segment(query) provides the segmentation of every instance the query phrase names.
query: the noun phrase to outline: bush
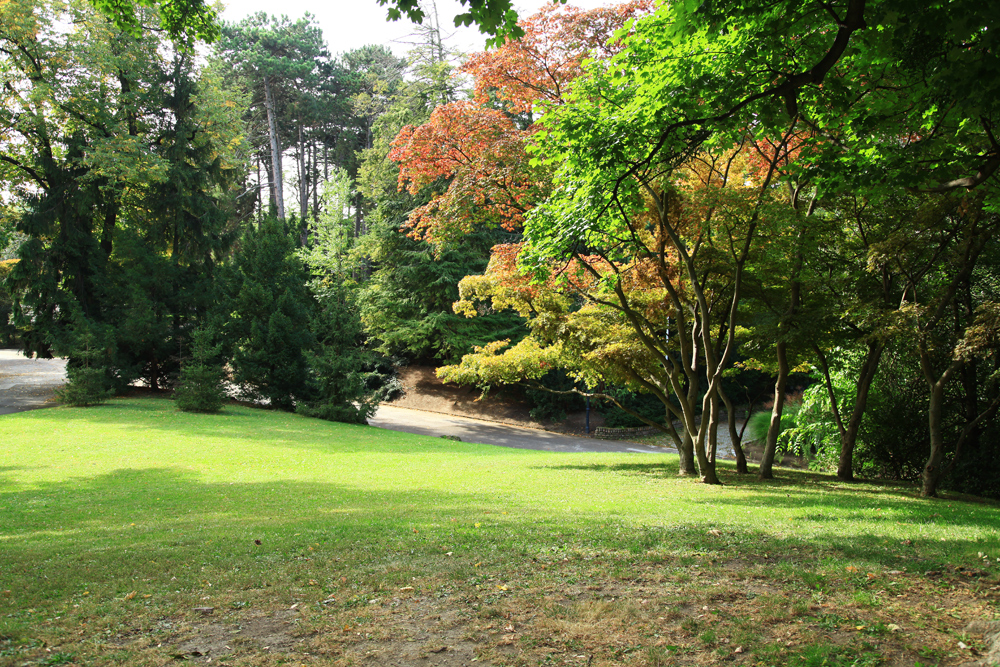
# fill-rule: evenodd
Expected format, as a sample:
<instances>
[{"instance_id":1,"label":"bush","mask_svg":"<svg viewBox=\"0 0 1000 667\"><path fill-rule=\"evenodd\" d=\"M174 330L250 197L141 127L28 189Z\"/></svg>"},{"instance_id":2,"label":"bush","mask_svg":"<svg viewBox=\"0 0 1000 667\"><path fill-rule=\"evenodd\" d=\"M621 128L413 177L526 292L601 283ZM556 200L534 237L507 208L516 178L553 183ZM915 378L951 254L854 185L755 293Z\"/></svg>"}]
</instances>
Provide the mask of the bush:
<instances>
[{"instance_id":1,"label":"bush","mask_svg":"<svg viewBox=\"0 0 1000 667\"><path fill-rule=\"evenodd\" d=\"M639 394L622 390L613 392L617 399L625 406L646 418L661 424L665 423L667 418L666 406L656 397L649 394ZM628 428L649 426L646 422L622 410L611 403L605 403L601 410L604 417L606 426L616 428Z\"/></svg>"},{"instance_id":2,"label":"bush","mask_svg":"<svg viewBox=\"0 0 1000 667\"><path fill-rule=\"evenodd\" d=\"M174 399L179 410L189 412L212 413L219 413L227 395L222 388L222 373L219 368L197 363L190 363L181 368L179 379L179 383L174 392Z\"/></svg>"},{"instance_id":3,"label":"bush","mask_svg":"<svg viewBox=\"0 0 1000 667\"><path fill-rule=\"evenodd\" d=\"M771 415L771 407L767 409L753 413L748 420L746 432L748 441L761 443L765 442L770 425ZM800 403L791 401L786 397L786 403L783 409L779 429L779 438L778 443L780 451L795 452L788 445L787 436L783 441L782 436L796 426L796 418L800 409Z\"/></svg>"},{"instance_id":4,"label":"bush","mask_svg":"<svg viewBox=\"0 0 1000 667\"><path fill-rule=\"evenodd\" d=\"M541 388L529 387L524 390L524 395L533 406L530 411L531 418L541 421L547 420L560 421L566 418L567 412L584 410L586 406L585 398L577 394L569 394L553 393L553 391L568 391L578 384L562 370L553 370L539 380Z\"/></svg>"}]
</instances>

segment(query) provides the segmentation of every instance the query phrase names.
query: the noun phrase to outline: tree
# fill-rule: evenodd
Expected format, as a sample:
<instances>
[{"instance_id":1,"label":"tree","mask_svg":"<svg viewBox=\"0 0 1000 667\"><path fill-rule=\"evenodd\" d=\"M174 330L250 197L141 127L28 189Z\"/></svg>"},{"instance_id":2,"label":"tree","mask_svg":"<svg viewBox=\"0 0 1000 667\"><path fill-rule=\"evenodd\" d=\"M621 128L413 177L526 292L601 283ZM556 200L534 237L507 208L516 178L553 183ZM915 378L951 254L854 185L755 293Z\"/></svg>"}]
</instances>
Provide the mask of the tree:
<instances>
[{"instance_id":1,"label":"tree","mask_svg":"<svg viewBox=\"0 0 1000 667\"><path fill-rule=\"evenodd\" d=\"M224 26L218 49L219 56L238 67L249 88L254 91L254 102L263 106L266 118L270 160L268 173L271 195L279 221L286 218L284 195L283 156L280 128L281 105L293 105L304 106L306 94L302 91L313 86L318 59L326 54L321 32L309 14L292 23L287 17L275 18L261 12L234 25Z\"/></svg>"},{"instance_id":2,"label":"tree","mask_svg":"<svg viewBox=\"0 0 1000 667\"><path fill-rule=\"evenodd\" d=\"M770 185L778 162L787 159L787 146L775 146L762 179L752 169L745 149L701 154L673 173L674 183L656 178L635 181L613 213L581 230L579 224L592 202L551 200L531 213L525 247L496 256L483 281L468 278L462 286L466 301L489 298L495 308L513 305L530 317L534 336L497 357L500 347L485 349L461 362L466 370L489 364L508 371L502 378L508 382L527 372L535 355L549 354L538 363L567 368L594 389L603 382L623 384L658 397L665 413L662 422L639 417L671 435L681 455L681 474L694 474L696 465L705 482L718 483L715 467L716 433L722 398L722 375L734 350L740 299L755 232L776 213ZM539 249L532 244L535 223L563 232L551 245ZM444 371L442 376L472 380L476 374ZM548 287L537 293L531 279ZM674 419L682 421L682 432L675 430ZM521 270L527 260L531 271Z\"/></svg>"},{"instance_id":3,"label":"tree","mask_svg":"<svg viewBox=\"0 0 1000 667\"><path fill-rule=\"evenodd\" d=\"M137 7L158 7L163 17L162 23L172 37L189 46L196 40L211 42L218 36L217 14L214 8L207 6L203 0L135 0L91 0L92 4L112 19L120 30L136 35L145 27L137 11ZM494 36L491 42L498 44L509 38L521 37L523 32L517 25L517 14L510 0L461 0L461 4L468 7L468 11L454 16L454 26L478 24L480 31ZM425 13L418 0L377 0L381 6L390 5L387 15L388 20L397 21L405 14L413 23L420 24L425 20Z\"/></svg>"},{"instance_id":4,"label":"tree","mask_svg":"<svg viewBox=\"0 0 1000 667\"><path fill-rule=\"evenodd\" d=\"M648 208L665 220L660 194L694 155L732 147L748 132L758 145L764 139L780 147L791 137L804 137L791 169L774 175L773 182L809 182L823 197L852 188L885 191L921 188L936 192L979 184L989 177L993 150L989 117L977 120L972 109L993 109L995 99L958 99L960 87L941 81L943 89L957 96L945 112L927 81L965 61L947 49L962 44L959 53L979 54L991 62L993 35L987 35L988 15L968 5L958 9L966 23L949 23L938 8L925 8L904 19L903 4L824 3L762 8L752 3L729 2L709 7L665 6L635 23L618 56L590 64L587 76L576 80L567 103L550 108L543 120L539 154L558 166L552 198L528 216L524 269L538 271L564 258L596 253L610 259L642 246L641 227L628 221ZM700 274L687 247L697 242L675 233L670 236L696 293ZM727 328L737 324L745 266L737 251ZM936 45L915 65L902 55L921 37ZM775 351L781 365L785 335L793 320L785 318ZM711 356L713 345L702 342L706 368L724 369ZM743 239L749 243L757 233L752 218ZM786 310L790 318L800 309L793 297ZM975 164L978 176L955 178ZM708 377L707 413L715 381ZM710 302L698 296L703 314L711 308ZM725 360L731 347L726 345L718 359ZM956 73L957 80L968 82L964 71ZM881 33L865 31L878 24ZM997 78L980 70L992 83Z\"/></svg>"},{"instance_id":5,"label":"tree","mask_svg":"<svg viewBox=\"0 0 1000 667\"><path fill-rule=\"evenodd\" d=\"M396 358L429 362L456 360L475 345L483 344L495 338L518 334L519 318L510 314L492 314L475 321L456 315L450 306L458 297L457 282L467 274L483 271L498 235L490 231L479 231L446 248L435 248L427 240L411 238L403 228L412 210L427 203L434 195L430 186L414 193L397 191L400 168L389 157L394 139L404 127L424 124L436 106L453 103L459 93L448 57L448 49L434 25L429 25L411 54L409 82L394 89L389 105L372 126L372 146L362 152L357 191L363 195L371 212L366 221L367 233L358 239L354 258L371 270L357 291L356 300L370 345L378 352Z\"/></svg>"},{"instance_id":6,"label":"tree","mask_svg":"<svg viewBox=\"0 0 1000 667\"><path fill-rule=\"evenodd\" d=\"M537 128L532 124L532 112L544 103L558 104L573 79L582 72L582 61L591 56L605 57L617 50L607 44L616 30L649 7L643 2L631 2L619 7L590 10L546 10L523 22L524 36L492 52L474 55L462 69L475 77L476 100L458 101L438 106L423 125L404 127L395 140L389 157L400 164L399 185L414 194L446 178L449 182L446 190L412 212L408 223L414 234L439 246L454 245L462 236L478 229L502 229L514 232L521 231L526 213L549 195L550 169L528 155L526 147Z\"/></svg>"},{"instance_id":7,"label":"tree","mask_svg":"<svg viewBox=\"0 0 1000 667\"><path fill-rule=\"evenodd\" d=\"M68 334L76 312L96 326L111 326L115 331L112 377L119 388L142 376L154 387L176 370L176 357L181 351L178 334L211 299L212 267L226 249L230 185L239 169L241 141L234 102L209 75L200 76L189 53L171 50L153 37L134 38L119 33L102 18L79 4L16 2L3 5L0 67L7 79L0 118L0 169L14 196L7 210L26 239L19 247L20 258L9 279L15 296L14 318L28 353L72 352ZM63 76L68 67L75 76Z\"/></svg>"},{"instance_id":8,"label":"tree","mask_svg":"<svg viewBox=\"0 0 1000 667\"><path fill-rule=\"evenodd\" d=\"M297 403L308 398L309 367L306 354L314 346L315 338L310 322L315 304L306 285L307 272L294 252L295 245L284 222L268 218L258 229L248 228L241 237L238 248L222 279L224 292L218 311L223 323L222 337L233 366L233 382L242 398L265 403L281 410L293 410Z\"/></svg>"},{"instance_id":9,"label":"tree","mask_svg":"<svg viewBox=\"0 0 1000 667\"><path fill-rule=\"evenodd\" d=\"M138 37L148 26L143 19L149 16L138 8L157 8L160 24L174 41L188 48L193 47L195 41L212 42L219 36L218 14L215 8L206 4L204 0L172 0L158 3L154 0L91 0L91 4L111 19L119 31Z\"/></svg>"},{"instance_id":10,"label":"tree","mask_svg":"<svg viewBox=\"0 0 1000 667\"><path fill-rule=\"evenodd\" d=\"M191 357L181 368L174 396L178 409L190 412L215 413L219 412L226 398L226 393L223 387L223 369L219 360L222 345L213 341L217 334L211 328L203 327L192 332Z\"/></svg>"}]
</instances>

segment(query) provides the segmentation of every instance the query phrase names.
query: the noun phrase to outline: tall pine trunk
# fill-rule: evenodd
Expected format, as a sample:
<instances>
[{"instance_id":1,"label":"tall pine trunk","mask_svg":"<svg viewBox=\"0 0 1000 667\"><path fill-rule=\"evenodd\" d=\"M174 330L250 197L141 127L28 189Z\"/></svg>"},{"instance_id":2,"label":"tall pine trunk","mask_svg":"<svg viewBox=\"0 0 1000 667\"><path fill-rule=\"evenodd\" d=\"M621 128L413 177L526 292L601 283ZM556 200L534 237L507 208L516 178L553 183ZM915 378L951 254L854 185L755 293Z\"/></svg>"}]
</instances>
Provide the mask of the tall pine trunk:
<instances>
[{"instance_id":1,"label":"tall pine trunk","mask_svg":"<svg viewBox=\"0 0 1000 667\"><path fill-rule=\"evenodd\" d=\"M305 221L308 213L309 193L309 178L307 161L306 156L306 147L304 139L301 119L298 123L298 160L299 182L299 216L300 224L305 225Z\"/></svg>"},{"instance_id":2,"label":"tall pine trunk","mask_svg":"<svg viewBox=\"0 0 1000 667\"><path fill-rule=\"evenodd\" d=\"M285 220L285 213L283 195L282 154L280 148L280 140L278 136L276 115L273 92L269 75L264 75L265 103L267 115L273 177L272 190L279 220Z\"/></svg>"}]
</instances>

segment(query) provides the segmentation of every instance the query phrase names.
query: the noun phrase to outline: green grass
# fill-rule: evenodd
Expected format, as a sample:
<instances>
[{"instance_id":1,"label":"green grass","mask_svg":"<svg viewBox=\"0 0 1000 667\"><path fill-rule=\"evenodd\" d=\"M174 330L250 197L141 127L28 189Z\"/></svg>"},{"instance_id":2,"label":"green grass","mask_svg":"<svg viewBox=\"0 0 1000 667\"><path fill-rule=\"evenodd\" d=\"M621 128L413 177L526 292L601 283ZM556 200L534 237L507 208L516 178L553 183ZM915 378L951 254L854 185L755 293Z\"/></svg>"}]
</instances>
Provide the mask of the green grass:
<instances>
[{"instance_id":1,"label":"green grass","mask_svg":"<svg viewBox=\"0 0 1000 667\"><path fill-rule=\"evenodd\" d=\"M0 418L0 664L168 664L184 639L208 628L193 607L214 606L212 622L230 630L295 604L294 647L275 655L252 643L217 646L213 664L300 664L321 656L351 665L354 653L375 646L385 656L403 650L427 603L459 615L452 643L466 645L488 664L539 664L591 654L593 664L668 664L696 656L771 664L843 664L851 650L873 665L879 655L959 657L950 640L966 621L997 613L1000 529L997 504L957 499L923 500L908 486L839 483L828 476L782 470L778 481L763 483L722 468L723 488L677 477L676 457L614 454L558 454L469 444L228 405L220 416L176 412L170 400L134 399L86 409L56 408ZM766 638L752 627L762 619L792 634ZM863 632L891 623L902 625L904 632Z\"/></svg>"}]
</instances>

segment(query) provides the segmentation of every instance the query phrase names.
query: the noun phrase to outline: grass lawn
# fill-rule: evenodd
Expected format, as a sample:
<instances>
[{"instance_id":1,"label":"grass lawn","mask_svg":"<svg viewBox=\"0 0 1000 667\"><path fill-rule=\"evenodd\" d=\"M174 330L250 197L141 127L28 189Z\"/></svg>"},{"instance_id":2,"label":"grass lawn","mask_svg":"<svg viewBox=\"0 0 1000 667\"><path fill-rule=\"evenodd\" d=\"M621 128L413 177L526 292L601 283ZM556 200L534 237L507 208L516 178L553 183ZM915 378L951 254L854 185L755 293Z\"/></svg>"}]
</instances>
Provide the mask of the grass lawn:
<instances>
[{"instance_id":1,"label":"grass lawn","mask_svg":"<svg viewBox=\"0 0 1000 667\"><path fill-rule=\"evenodd\" d=\"M722 466L723 488L678 478L675 456L547 453L462 443L232 406L216 417L179 413L167 399L128 399L89 409L56 408L0 417L0 665L166 665L181 660L228 665L653 665L727 663L739 665L947 665L975 659L983 638L962 634L969 621L1000 618L1000 506L964 499L921 500L913 487L876 484L845 485L828 476L782 470L778 481L763 483Z\"/></svg>"}]
</instances>

